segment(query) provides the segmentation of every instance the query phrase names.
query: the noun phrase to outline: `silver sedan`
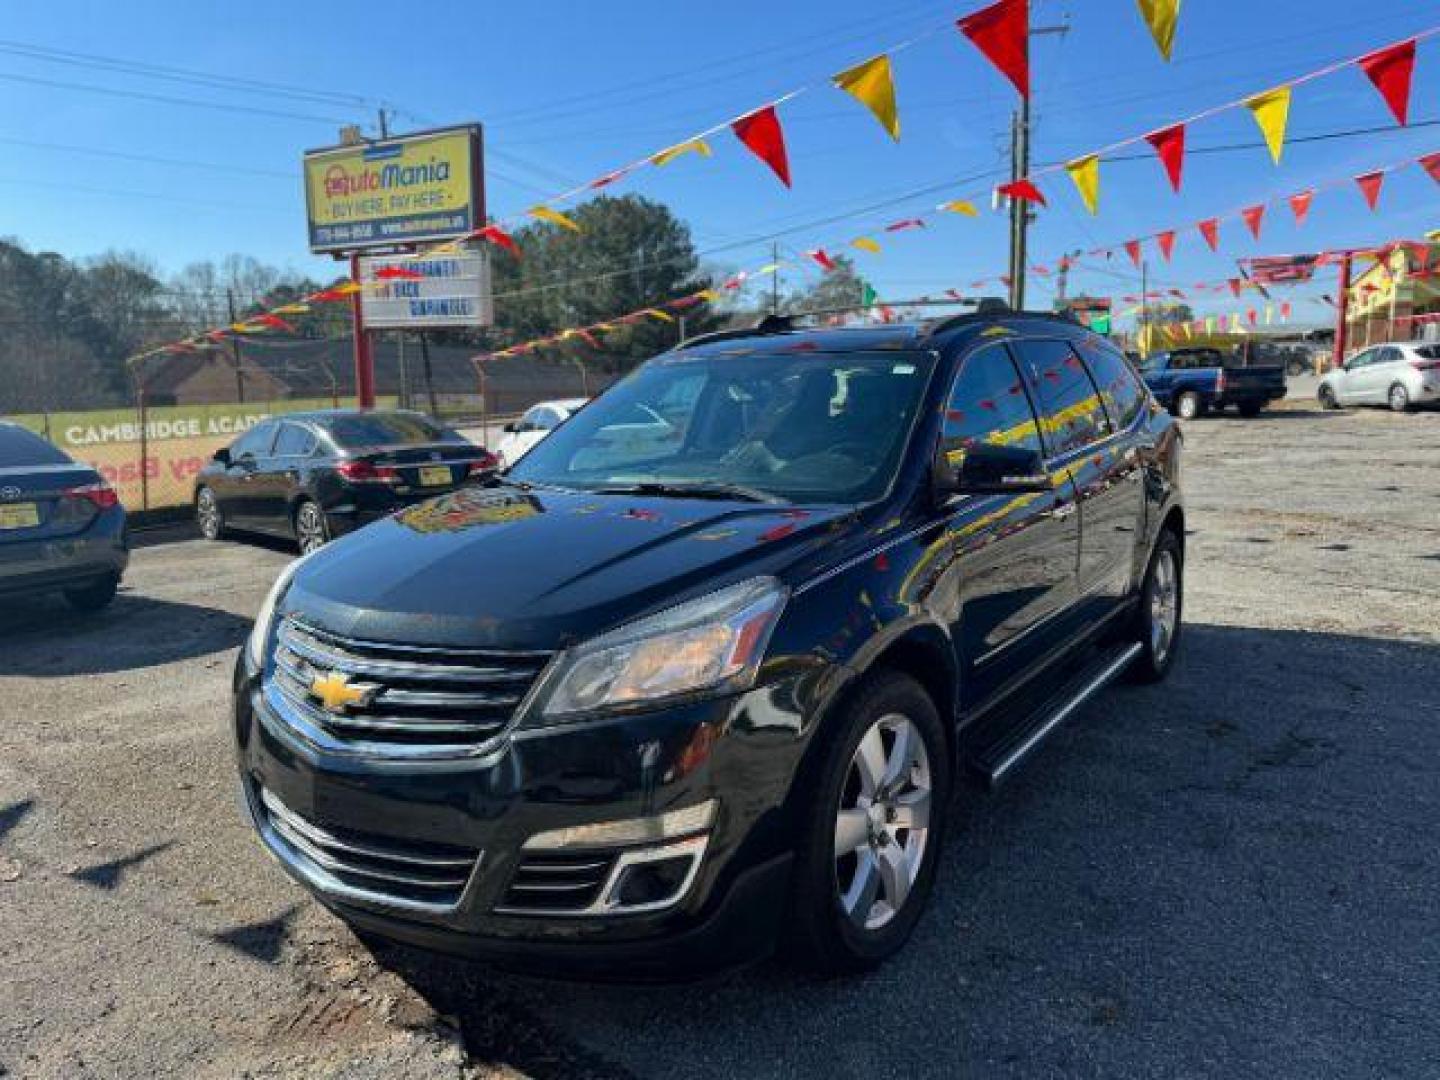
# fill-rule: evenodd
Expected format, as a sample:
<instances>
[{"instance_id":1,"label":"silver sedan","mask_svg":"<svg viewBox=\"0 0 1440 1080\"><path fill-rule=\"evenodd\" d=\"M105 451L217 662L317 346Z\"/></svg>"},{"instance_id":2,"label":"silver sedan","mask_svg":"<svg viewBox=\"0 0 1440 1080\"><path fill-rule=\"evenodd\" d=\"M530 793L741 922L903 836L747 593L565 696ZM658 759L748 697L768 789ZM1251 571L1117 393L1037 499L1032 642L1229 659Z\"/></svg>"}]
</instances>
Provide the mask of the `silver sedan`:
<instances>
[{"instance_id":1,"label":"silver sedan","mask_svg":"<svg viewBox=\"0 0 1440 1080\"><path fill-rule=\"evenodd\" d=\"M1318 397L1323 407L1331 409L1362 404L1386 405L1394 411L1403 412L1414 406L1440 402L1440 344L1412 342L1375 345L1354 356L1341 368L1327 374L1318 385Z\"/></svg>"}]
</instances>

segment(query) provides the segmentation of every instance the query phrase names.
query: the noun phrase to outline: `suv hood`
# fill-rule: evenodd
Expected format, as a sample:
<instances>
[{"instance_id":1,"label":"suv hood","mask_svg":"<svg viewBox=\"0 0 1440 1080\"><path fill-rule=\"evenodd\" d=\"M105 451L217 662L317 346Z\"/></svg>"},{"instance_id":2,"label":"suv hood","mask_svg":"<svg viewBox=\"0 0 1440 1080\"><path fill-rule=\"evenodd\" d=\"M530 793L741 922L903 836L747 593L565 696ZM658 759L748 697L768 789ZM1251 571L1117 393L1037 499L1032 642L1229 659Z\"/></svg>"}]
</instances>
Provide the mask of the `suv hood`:
<instances>
[{"instance_id":1,"label":"suv hood","mask_svg":"<svg viewBox=\"0 0 1440 1080\"><path fill-rule=\"evenodd\" d=\"M800 560L832 546L848 532L840 525L853 511L844 507L798 508L725 501L604 495L556 491L468 488L403 510L321 550L299 569L282 605L316 627L353 638L404 644L550 650L560 648L656 610L758 574L780 574Z\"/></svg>"}]
</instances>

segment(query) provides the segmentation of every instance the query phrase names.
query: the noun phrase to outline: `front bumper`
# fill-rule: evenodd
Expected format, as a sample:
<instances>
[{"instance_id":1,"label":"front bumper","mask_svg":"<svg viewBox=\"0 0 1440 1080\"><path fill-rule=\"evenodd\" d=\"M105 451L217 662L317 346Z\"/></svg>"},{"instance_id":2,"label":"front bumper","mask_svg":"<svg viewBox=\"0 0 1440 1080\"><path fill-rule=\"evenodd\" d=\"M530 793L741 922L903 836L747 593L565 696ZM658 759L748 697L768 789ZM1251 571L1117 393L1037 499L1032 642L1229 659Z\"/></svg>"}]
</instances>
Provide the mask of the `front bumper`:
<instances>
[{"instance_id":1,"label":"front bumper","mask_svg":"<svg viewBox=\"0 0 1440 1080\"><path fill-rule=\"evenodd\" d=\"M805 679L797 676L732 698L683 705L560 729L511 733L478 756L435 760L351 756L311 744L293 726L242 655L236 674L234 719L244 799L253 823L269 852L325 905L358 928L426 948L585 976L643 976L728 966L761 956L772 946L783 915L792 846L791 784L805 748ZM628 913L515 911L513 887L536 852L526 846L537 834L684 811L715 799L714 823L701 833L665 841L703 838L703 854L678 899L657 910ZM304 838L277 826L266 800L282 805L324 837L403 845L433 854L475 853L475 862L455 896L431 905L337 880L308 856ZM636 843L594 846L581 854L608 857L647 847Z\"/></svg>"}]
</instances>

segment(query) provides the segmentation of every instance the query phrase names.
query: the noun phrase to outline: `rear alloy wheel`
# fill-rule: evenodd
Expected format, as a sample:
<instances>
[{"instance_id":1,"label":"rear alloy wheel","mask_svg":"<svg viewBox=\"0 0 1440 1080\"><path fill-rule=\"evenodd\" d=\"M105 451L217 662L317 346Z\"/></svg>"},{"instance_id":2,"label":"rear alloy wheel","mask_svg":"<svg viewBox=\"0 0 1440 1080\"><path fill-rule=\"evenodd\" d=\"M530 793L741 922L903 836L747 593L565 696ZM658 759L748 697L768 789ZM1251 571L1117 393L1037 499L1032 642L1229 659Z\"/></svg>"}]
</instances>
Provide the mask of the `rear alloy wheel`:
<instances>
[{"instance_id":1,"label":"rear alloy wheel","mask_svg":"<svg viewBox=\"0 0 1440 1080\"><path fill-rule=\"evenodd\" d=\"M225 525L223 513L213 492L208 488L201 488L196 497L196 520L202 536L209 541L217 541L223 538L225 533Z\"/></svg>"},{"instance_id":2,"label":"rear alloy wheel","mask_svg":"<svg viewBox=\"0 0 1440 1080\"><path fill-rule=\"evenodd\" d=\"M1168 674L1178 647L1182 625L1183 597L1182 558L1180 545L1175 533L1167 529L1160 536L1150 562L1140 596L1140 606L1136 613L1135 635L1142 647L1142 651L1126 672L1133 680L1141 682L1159 682Z\"/></svg>"},{"instance_id":3,"label":"rear alloy wheel","mask_svg":"<svg viewBox=\"0 0 1440 1080\"><path fill-rule=\"evenodd\" d=\"M1176 413L1180 419L1193 420L1200 416L1203 411L1203 407L1198 395L1192 392L1185 392L1180 395L1176 402Z\"/></svg>"},{"instance_id":4,"label":"rear alloy wheel","mask_svg":"<svg viewBox=\"0 0 1440 1080\"><path fill-rule=\"evenodd\" d=\"M306 498L298 505L294 517L294 532L301 554L308 554L322 547L329 542L330 536L328 523L322 509L314 502Z\"/></svg>"},{"instance_id":5,"label":"rear alloy wheel","mask_svg":"<svg viewBox=\"0 0 1440 1080\"><path fill-rule=\"evenodd\" d=\"M1321 386L1318 392L1318 396L1322 409L1331 411L1340 409L1340 404L1333 390L1328 386Z\"/></svg>"},{"instance_id":6,"label":"rear alloy wheel","mask_svg":"<svg viewBox=\"0 0 1440 1080\"><path fill-rule=\"evenodd\" d=\"M77 611L86 612L93 612L101 610L110 604L117 594L120 578L115 574L110 574L87 586L64 590L63 595L68 604Z\"/></svg>"},{"instance_id":7,"label":"rear alloy wheel","mask_svg":"<svg viewBox=\"0 0 1440 1080\"><path fill-rule=\"evenodd\" d=\"M1388 405L1392 412L1402 413L1408 411L1410 404L1409 392L1403 384L1397 383L1390 388L1388 396Z\"/></svg>"},{"instance_id":8,"label":"rear alloy wheel","mask_svg":"<svg viewBox=\"0 0 1440 1080\"><path fill-rule=\"evenodd\" d=\"M860 971L874 966L901 948L920 916L932 886L948 801L950 765L937 709L924 688L908 676L888 671L870 681L851 703L825 755L798 854L792 911L799 931L791 938L809 966L832 973Z\"/></svg>"}]
</instances>

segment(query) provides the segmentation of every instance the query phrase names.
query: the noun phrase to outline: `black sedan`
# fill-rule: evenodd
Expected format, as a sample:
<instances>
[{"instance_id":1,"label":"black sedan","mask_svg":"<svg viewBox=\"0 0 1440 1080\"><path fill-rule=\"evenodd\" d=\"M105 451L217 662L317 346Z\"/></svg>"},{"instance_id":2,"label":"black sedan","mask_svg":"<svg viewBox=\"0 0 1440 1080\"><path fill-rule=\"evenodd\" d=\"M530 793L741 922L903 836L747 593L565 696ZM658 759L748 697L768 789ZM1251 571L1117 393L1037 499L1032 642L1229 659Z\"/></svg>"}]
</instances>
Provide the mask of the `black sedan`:
<instances>
[{"instance_id":1,"label":"black sedan","mask_svg":"<svg viewBox=\"0 0 1440 1080\"><path fill-rule=\"evenodd\" d=\"M205 538L218 541L231 528L293 538L305 554L334 538L413 503L454 490L471 478L494 470L496 457L451 430L416 412L339 410L285 415L262 421L215 455L197 477L194 500L198 524Z\"/></svg>"},{"instance_id":2,"label":"black sedan","mask_svg":"<svg viewBox=\"0 0 1440 1080\"><path fill-rule=\"evenodd\" d=\"M126 515L113 488L92 467L77 463L44 439L15 424L0 422L0 596L60 592L73 607L86 611L102 609L114 598L129 557Z\"/></svg>"}]
</instances>

